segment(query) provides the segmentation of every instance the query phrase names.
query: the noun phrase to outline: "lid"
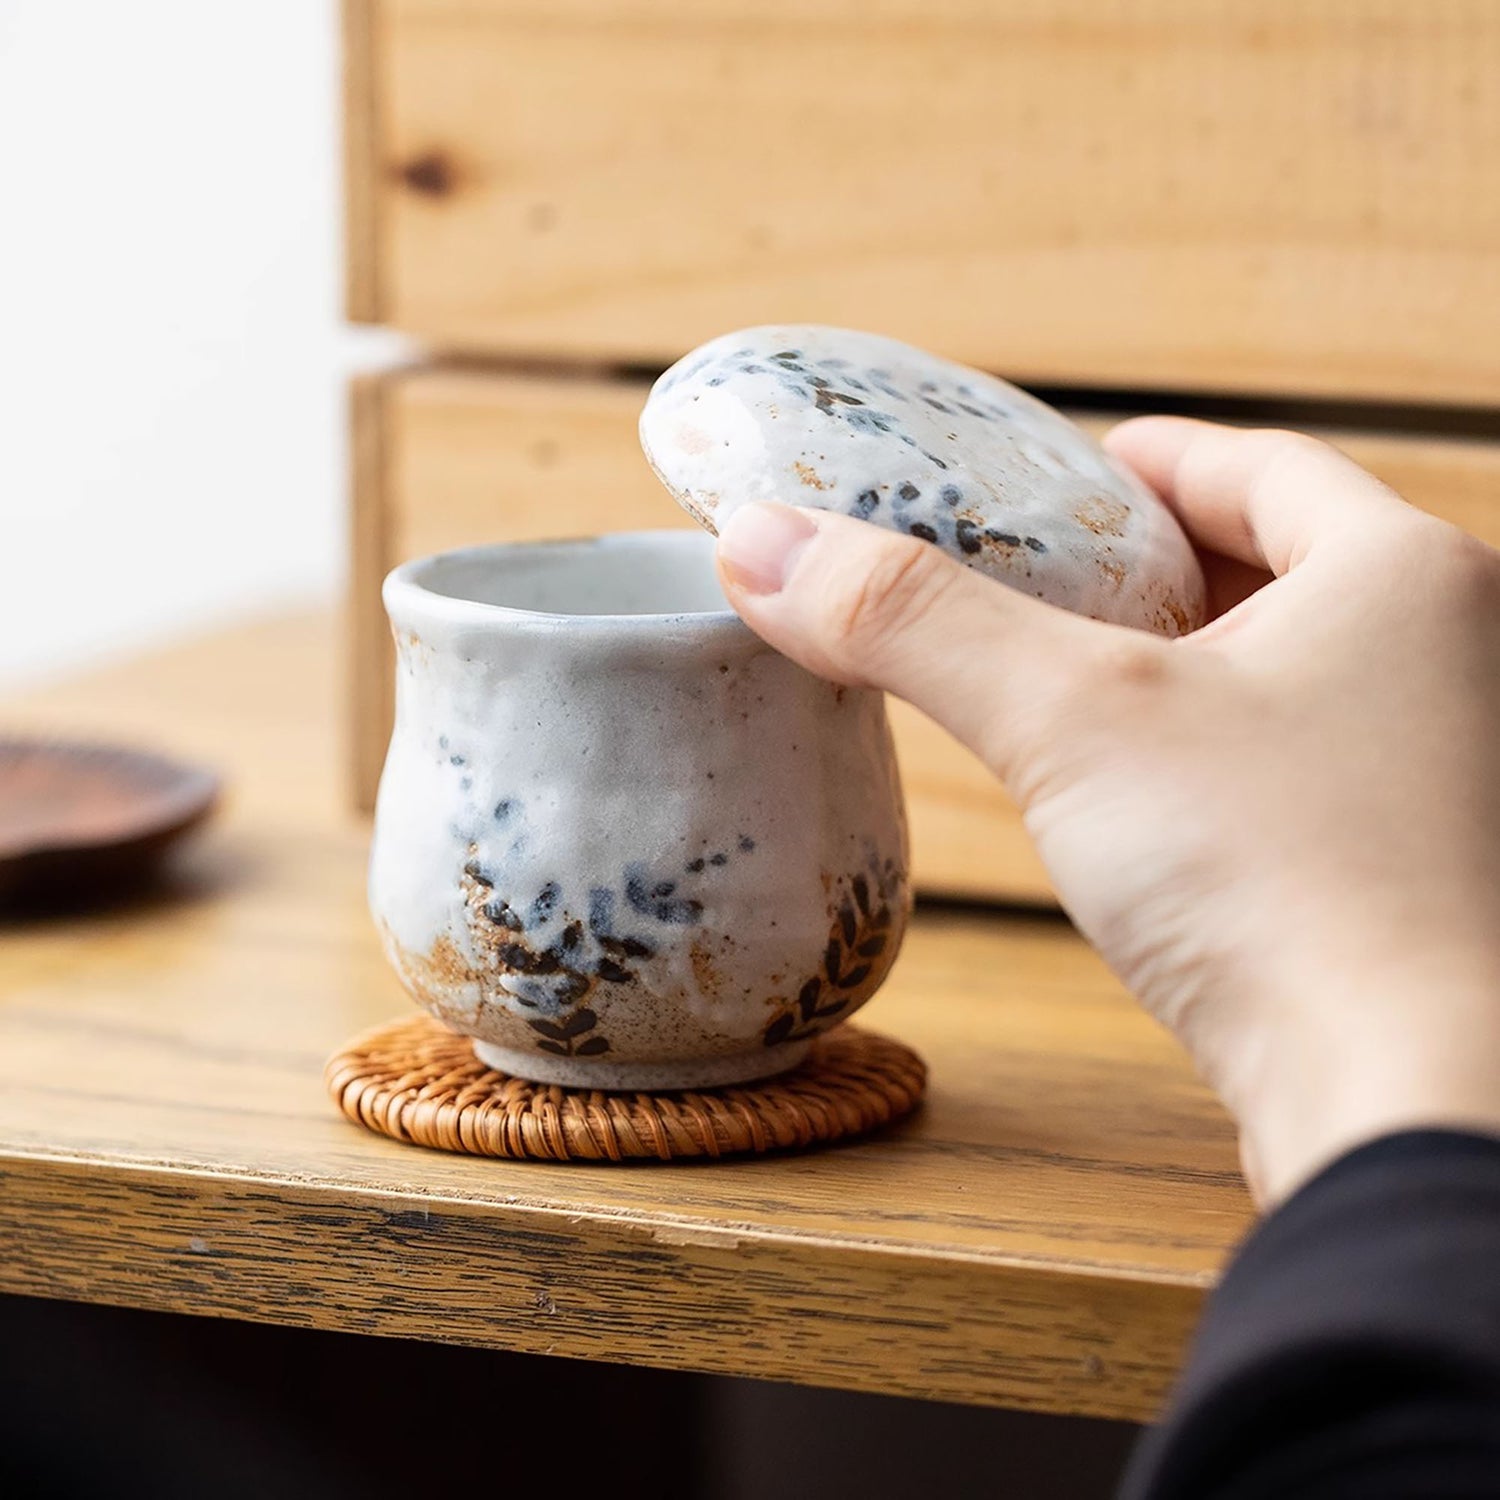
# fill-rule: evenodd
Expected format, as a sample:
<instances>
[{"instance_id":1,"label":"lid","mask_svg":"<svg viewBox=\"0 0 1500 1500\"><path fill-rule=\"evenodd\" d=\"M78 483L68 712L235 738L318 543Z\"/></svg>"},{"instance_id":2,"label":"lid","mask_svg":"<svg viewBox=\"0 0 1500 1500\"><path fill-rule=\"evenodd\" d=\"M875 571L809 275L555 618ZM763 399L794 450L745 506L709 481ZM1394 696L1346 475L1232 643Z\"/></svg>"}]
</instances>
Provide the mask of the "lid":
<instances>
[{"instance_id":1,"label":"lid","mask_svg":"<svg viewBox=\"0 0 1500 1500\"><path fill-rule=\"evenodd\" d=\"M879 335L816 325L776 325L726 333L686 355L657 379L640 418L640 439L653 468L680 504L711 532L743 502L765 500L836 511L924 539L994 579L1081 614L1171 635L1182 634L1203 622L1204 584L1198 561L1176 519L1157 496L1060 412L998 378Z\"/></svg>"}]
</instances>

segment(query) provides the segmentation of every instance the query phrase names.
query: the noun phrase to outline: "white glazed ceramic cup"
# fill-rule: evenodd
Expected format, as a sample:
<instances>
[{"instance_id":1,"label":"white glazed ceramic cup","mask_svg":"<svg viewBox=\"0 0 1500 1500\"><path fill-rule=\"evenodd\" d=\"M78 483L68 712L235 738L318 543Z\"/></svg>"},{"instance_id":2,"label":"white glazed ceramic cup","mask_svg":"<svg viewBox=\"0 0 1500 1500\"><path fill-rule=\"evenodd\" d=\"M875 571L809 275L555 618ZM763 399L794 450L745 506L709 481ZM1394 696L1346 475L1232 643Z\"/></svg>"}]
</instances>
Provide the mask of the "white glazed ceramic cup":
<instances>
[{"instance_id":1,"label":"white glazed ceramic cup","mask_svg":"<svg viewBox=\"0 0 1500 1500\"><path fill-rule=\"evenodd\" d=\"M712 568L712 538L686 531L625 534L595 540L482 547L412 562L391 573L383 589L398 648L396 724L379 792L369 897L389 957L414 1000L473 1041L481 1060L534 1081L611 1089L699 1088L772 1075L801 1061L813 1035L839 1024L877 990L899 949L910 907L904 810L882 696L824 683L761 643L726 607Z\"/></svg>"}]
</instances>

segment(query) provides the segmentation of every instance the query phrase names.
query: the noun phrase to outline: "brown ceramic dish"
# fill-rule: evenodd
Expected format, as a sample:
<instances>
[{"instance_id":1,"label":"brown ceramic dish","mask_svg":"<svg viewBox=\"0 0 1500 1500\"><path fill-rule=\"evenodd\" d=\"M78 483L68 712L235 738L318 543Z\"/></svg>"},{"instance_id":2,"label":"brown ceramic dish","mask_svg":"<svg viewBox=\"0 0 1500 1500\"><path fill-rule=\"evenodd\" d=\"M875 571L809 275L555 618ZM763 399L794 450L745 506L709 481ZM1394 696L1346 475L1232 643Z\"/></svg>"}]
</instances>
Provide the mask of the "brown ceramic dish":
<instances>
[{"instance_id":1,"label":"brown ceramic dish","mask_svg":"<svg viewBox=\"0 0 1500 1500\"><path fill-rule=\"evenodd\" d=\"M178 763L162 756L104 745L28 739L0 739L0 904L45 895L108 896L99 883L142 876L170 844L202 821L212 808L219 792L218 777L205 769Z\"/></svg>"}]
</instances>

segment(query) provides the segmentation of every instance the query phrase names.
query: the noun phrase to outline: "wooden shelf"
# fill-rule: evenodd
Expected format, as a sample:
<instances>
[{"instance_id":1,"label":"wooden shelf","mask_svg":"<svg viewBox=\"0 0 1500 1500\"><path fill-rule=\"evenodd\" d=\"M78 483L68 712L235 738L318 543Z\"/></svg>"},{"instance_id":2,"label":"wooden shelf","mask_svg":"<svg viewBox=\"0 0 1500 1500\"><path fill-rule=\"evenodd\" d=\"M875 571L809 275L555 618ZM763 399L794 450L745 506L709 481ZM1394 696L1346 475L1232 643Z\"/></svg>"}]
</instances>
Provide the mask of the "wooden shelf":
<instances>
[{"instance_id":1,"label":"wooden shelf","mask_svg":"<svg viewBox=\"0 0 1500 1500\"><path fill-rule=\"evenodd\" d=\"M800 1156L699 1166L583 1167L473 1160L397 1145L346 1124L321 1089L321 1061L347 1036L405 1010L406 1000L380 958L363 902L366 825L345 810L333 630L326 620L293 618L222 635L3 706L0 724L155 743L220 766L230 785L225 809L158 892L95 916L8 922L0 950L0 1290L1053 1411L1145 1419L1164 1396L1208 1284L1251 1218L1228 1123L1171 1041L1137 1010L1091 953L1057 918L924 911L867 1022L913 1043L931 1064L930 1102L912 1123L853 1146Z\"/></svg>"}]
</instances>

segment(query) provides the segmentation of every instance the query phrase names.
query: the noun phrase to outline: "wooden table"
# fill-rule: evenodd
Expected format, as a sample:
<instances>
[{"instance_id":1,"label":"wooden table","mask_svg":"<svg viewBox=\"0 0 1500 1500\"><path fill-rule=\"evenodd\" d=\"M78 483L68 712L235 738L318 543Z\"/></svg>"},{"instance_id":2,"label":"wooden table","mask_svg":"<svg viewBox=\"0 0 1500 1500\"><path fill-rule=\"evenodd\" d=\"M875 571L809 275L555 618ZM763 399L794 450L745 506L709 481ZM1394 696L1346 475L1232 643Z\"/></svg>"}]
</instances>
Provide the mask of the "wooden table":
<instances>
[{"instance_id":1,"label":"wooden table","mask_svg":"<svg viewBox=\"0 0 1500 1500\"><path fill-rule=\"evenodd\" d=\"M474 1160L397 1145L346 1124L322 1091L321 1061L345 1037L406 1010L406 1000L380 958L362 898L367 825L344 809L332 629L321 618L276 621L187 646L4 706L0 727L98 733L166 745L224 768L227 804L162 891L98 915L0 924L0 1291L726 1373L1045 1411L1143 1419L1159 1406L1210 1282L1251 1216L1227 1121L1178 1053L1060 920L989 912L922 911L893 976L865 1019L917 1046L931 1064L930 1100L913 1122L861 1143L807 1155L701 1165L579 1167Z\"/></svg>"}]
</instances>

